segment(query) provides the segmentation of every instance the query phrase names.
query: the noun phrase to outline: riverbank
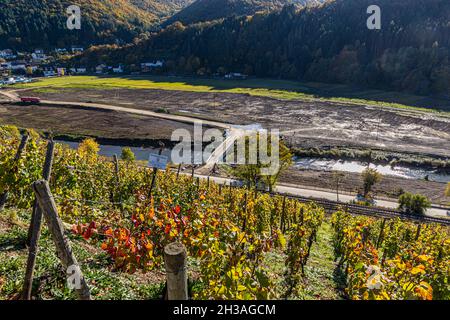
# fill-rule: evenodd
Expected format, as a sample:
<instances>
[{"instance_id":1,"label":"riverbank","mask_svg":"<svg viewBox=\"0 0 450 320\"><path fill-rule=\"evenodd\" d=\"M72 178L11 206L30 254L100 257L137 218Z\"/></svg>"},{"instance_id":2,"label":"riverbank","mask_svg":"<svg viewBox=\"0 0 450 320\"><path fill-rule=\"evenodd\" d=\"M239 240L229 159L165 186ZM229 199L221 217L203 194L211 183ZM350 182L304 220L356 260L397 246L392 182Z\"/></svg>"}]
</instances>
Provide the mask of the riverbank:
<instances>
[{"instance_id":1,"label":"riverbank","mask_svg":"<svg viewBox=\"0 0 450 320\"><path fill-rule=\"evenodd\" d=\"M419 154L415 153L386 151L377 149L367 148L353 148L337 147L319 148L293 148L292 151L295 156L299 158L317 158L330 159L342 161L357 161L369 163L375 163L380 165L399 166L428 170L435 170L439 173L450 174L450 159L446 157L429 154Z\"/></svg>"}]
</instances>

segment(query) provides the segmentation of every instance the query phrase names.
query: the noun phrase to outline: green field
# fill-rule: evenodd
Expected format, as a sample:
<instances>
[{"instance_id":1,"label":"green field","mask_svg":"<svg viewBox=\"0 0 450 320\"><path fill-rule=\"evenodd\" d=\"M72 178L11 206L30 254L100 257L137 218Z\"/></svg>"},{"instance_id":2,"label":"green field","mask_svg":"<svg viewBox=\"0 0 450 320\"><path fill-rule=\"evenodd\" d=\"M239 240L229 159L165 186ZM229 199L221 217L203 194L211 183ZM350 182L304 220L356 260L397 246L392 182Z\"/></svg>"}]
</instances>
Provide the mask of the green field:
<instances>
[{"instance_id":1,"label":"green field","mask_svg":"<svg viewBox=\"0 0 450 320\"><path fill-rule=\"evenodd\" d=\"M128 89L152 89L197 92L208 92L244 94L290 100L294 99L327 101L345 103L383 106L389 107L414 109L424 111L434 111L448 114L449 102L445 100L377 90L358 90L348 86L312 83L303 83L283 80L263 79L235 80L189 78L175 77L142 76L118 77L90 76L68 76L70 77L50 78L42 79L34 83L16 85L15 88L36 88L45 91L61 88L69 89L73 88L100 89L104 90L121 88Z\"/></svg>"}]
</instances>

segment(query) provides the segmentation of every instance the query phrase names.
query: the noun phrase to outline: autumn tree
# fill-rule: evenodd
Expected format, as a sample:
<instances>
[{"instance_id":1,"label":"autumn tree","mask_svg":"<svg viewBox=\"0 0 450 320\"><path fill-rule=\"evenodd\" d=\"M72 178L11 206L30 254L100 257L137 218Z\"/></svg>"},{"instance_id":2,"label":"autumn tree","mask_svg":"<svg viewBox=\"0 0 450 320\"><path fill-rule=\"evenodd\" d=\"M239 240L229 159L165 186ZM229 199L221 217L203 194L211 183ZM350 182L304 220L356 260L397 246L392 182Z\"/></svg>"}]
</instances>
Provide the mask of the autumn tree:
<instances>
[{"instance_id":1,"label":"autumn tree","mask_svg":"<svg viewBox=\"0 0 450 320\"><path fill-rule=\"evenodd\" d=\"M245 164L238 165L233 171L234 175L246 182L249 187L256 187L261 183L263 183L269 187L269 191L273 191L274 188L279 178L280 174L290 167L292 163L292 155L289 148L281 140L278 144L278 165L274 171L270 174L266 174L265 169L267 169L273 165L273 163L268 164L260 158L260 147L262 138L258 133L256 140L245 138ZM272 155L272 146L271 135L267 135L267 153L270 159ZM249 163L252 161L249 161L251 157L250 152L256 152L256 163Z\"/></svg>"},{"instance_id":2,"label":"autumn tree","mask_svg":"<svg viewBox=\"0 0 450 320\"><path fill-rule=\"evenodd\" d=\"M121 159L128 162L132 162L135 161L135 155L132 150L128 147L124 147L123 149L122 147L121 158Z\"/></svg>"},{"instance_id":3,"label":"autumn tree","mask_svg":"<svg viewBox=\"0 0 450 320\"><path fill-rule=\"evenodd\" d=\"M367 198L370 194L374 185L382 180L382 176L376 169L368 168L362 172L361 176L363 180L363 194L364 198Z\"/></svg>"}]
</instances>

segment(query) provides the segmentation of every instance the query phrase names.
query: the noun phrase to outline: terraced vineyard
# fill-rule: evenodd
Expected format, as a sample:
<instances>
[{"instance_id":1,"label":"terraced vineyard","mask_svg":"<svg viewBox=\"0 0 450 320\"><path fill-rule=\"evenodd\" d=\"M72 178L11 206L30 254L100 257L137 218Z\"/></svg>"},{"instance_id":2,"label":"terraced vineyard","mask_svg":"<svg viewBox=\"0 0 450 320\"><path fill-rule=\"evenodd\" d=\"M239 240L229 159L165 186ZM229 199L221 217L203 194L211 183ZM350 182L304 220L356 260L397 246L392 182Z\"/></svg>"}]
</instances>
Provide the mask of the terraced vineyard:
<instances>
[{"instance_id":1,"label":"terraced vineyard","mask_svg":"<svg viewBox=\"0 0 450 320\"><path fill-rule=\"evenodd\" d=\"M163 250L166 245L173 242L180 242L186 247L189 260L191 297L195 299L267 299L329 297L345 297L353 299L391 298L448 299L448 275L449 243L448 228L424 225L418 236L405 230L417 230L413 223L393 221L391 231L378 232L379 220L372 218L354 218L344 213L337 213L333 218L336 254L343 257L338 265L333 261L330 223L324 209L319 205L276 195L263 194L243 188L234 188L178 174L170 170L155 172L129 161L120 161L118 171L112 161L97 155L98 147L93 140L85 140L76 151L59 145L55 146L50 188L60 216L71 230L70 239L78 247L98 254L80 260L94 298L105 299L106 292L119 290L124 281L106 281L105 277L131 275L152 278L157 285L163 283L160 277L155 279L154 272L164 272ZM0 193L8 192L7 210L0 213L1 221L15 214L28 223L35 196L30 185L41 178L47 142L32 131L28 132L30 138L22 155L15 159L20 140L20 134L15 127L1 127L0 132ZM25 254L22 243L26 241L26 233L19 236L0 223L0 298L16 298L20 293L24 270L23 258ZM52 293L45 295L34 292L36 298L74 298L63 290L60 295L55 294L54 286L64 287L64 271L55 268L52 260L35 280L35 289L43 287L42 277L52 284ZM396 259L407 266L405 273L416 286L409 290L414 294L407 294L394 286L388 266ZM341 291L338 283L333 283L333 273L346 264L347 291ZM48 242L45 237L41 242L41 264L50 258ZM372 285L369 270L380 270L376 275L390 280ZM353 221L363 221L370 229L369 238L358 233L362 228ZM311 295L311 282L319 287L325 283L330 287L317 289L317 293ZM377 241L383 250L374 251L373 239L382 234ZM319 282L315 280L315 271L321 277ZM103 273L94 270L101 264ZM384 258L375 258L375 254L384 254ZM365 249L371 256L366 260Z\"/></svg>"},{"instance_id":2,"label":"terraced vineyard","mask_svg":"<svg viewBox=\"0 0 450 320\"><path fill-rule=\"evenodd\" d=\"M346 291L351 299L396 299L400 300L409 299L421 299L428 300L435 299L446 300L450 299L450 287L449 283L450 269L450 237L448 228L442 226L421 224L417 225L397 219L389 221L364 217L353 217L343 211L338 211L333 216L332 221L335 232L334 241L336 256L340 258L339 265L347 279L347 286Z\"/></svg>"}]
</instances>

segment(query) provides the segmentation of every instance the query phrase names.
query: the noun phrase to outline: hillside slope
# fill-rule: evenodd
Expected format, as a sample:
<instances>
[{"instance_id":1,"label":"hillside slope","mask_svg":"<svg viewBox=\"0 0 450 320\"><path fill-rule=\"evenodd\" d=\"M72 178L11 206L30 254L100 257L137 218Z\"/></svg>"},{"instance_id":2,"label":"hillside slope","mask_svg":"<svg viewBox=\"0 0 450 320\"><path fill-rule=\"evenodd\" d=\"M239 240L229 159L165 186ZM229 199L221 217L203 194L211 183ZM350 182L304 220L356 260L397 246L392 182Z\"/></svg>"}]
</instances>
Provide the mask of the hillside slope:
<instances>
[{"instance_id":1,"label":"hillside slope","mask_svg":"<svg viewBox=\"0 0 450 320\"><path fill-rule=\"evenodd\" d=\"M181 10L192 3L195 0L130 0L131 3L137 7L163 17L167 17Z\"/></svg>"},{"instance_id":2,"label":"hillside slope","mask_svg":"<svg viewBox=\"0 0 450 320\"><path fill-rule=\"evenodd\" d=\"M233 16L252 15L260 11L271 11L281 9L284 5L293 4L304 5L310 3L319 3L325 0L197 0L176 14L165 22L165 26L176 21L179 21L186 25L194 23L214 20Z\"/></svg>"},{"instance_id":3,"label":"hillside slope","mask_svg":"<svg viewBox=\"0 0 450 320\"><path fill-rule=\"evenodd\" d=\"M89 53L80 60L85 64L126 60L131 63L151 59L166 59L166 71L189 74L206 74L230 72L243 72L253 76L297 79L321 82L352 84L383 89L412 92L419 95L440 94L448 96L450 92L450 25L447 20L450 15L450 2L446 0L380 0L376 1L383 9L381 30L369 30L366 25L368 15L366 11L372 0L349 1L337 0L318 7L305 8L299 11L288 5L282 11L269 14L258 14L252 17L229 18L222 21L207 22L186 27L177 22L147 41L115 50L100 49Z\"/></svg>"},{"instance_id":4,"label":"hillside slope","mask_svg":"<svg viewBox=\"0 0 450 320\"><path fill-rule=\"evenodd\" d=\"M190 0L79 0L75 2L81 7L82 20L81 30L68 30L66 24L67 19L66 8L75 3L70 0L1 0L0 5L0 48L30 49L28 47L46 47L96 44L129 42L138 35L158 25L160 21L190 3Z\"/></svg>"}]
</instances>

